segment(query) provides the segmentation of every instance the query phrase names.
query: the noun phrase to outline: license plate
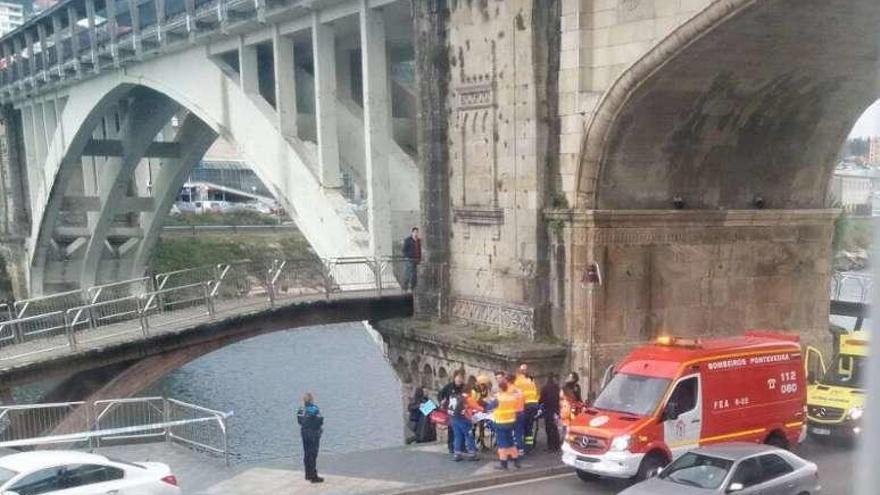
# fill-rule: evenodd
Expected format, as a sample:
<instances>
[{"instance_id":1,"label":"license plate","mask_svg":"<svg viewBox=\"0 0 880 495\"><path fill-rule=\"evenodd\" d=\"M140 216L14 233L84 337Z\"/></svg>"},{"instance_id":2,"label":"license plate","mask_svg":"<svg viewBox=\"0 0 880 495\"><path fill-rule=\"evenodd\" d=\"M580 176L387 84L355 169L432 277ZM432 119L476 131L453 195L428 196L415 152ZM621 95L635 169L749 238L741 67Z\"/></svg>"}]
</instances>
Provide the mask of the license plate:
<instances>
[{"instance_id":1,"label":"license plate","mask_svg":"<svg viewBox=\"0 0 880 495\"><path fill-rule=\"evenodd\" d=\"M823 436L831 435L831 430L827 428L813 427L810 429L811 433L819 435L825 435Z\"/></svg>"}]
</instances>

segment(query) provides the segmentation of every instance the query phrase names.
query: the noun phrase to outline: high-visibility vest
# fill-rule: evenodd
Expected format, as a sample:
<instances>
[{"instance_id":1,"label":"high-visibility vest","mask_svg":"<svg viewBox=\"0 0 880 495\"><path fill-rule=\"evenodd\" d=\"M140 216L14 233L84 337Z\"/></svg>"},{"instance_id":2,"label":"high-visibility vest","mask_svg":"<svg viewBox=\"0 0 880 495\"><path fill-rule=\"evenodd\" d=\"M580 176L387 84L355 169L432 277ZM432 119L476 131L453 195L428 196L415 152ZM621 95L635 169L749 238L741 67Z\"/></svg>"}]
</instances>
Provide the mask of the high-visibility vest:
<instances>
[{"instance_id":1,"label":"high-visibility vest","mask_svg":"<svg viewBox=\"0 0 880 495\"><path fill-rule=\"evenodd\" d=\"M496 394L497 406L493 412L493 421L497 424L501 424L503 425L515 423L519 399L516 394L509 390L507 391L500 391Z\"/></svg>"},{"instance_id":2,"label":"high-visibility vest","mask_svg":"<svg viewBox=\"0 0 880 495\"><path fill-rule=\"evenodd\" d=\"M472 416L476 412L484 412L484 407L480 403L478 398L479 396L472 393L467 396L466 400L466 404L467 412L468 416Z\"/></svg>"},{"instance_id":3,"label":"high-visibility vest","mask_svg":"<svg viewBox=\"0 0 880 495\"><path fill-rule=\"evenodd\" d=\"M537 388L533 380L524 375L518 374L515 380L514 385L522 392L525 404L534 404L538 403L539 397Z\"/></svg>"}]
</instances>

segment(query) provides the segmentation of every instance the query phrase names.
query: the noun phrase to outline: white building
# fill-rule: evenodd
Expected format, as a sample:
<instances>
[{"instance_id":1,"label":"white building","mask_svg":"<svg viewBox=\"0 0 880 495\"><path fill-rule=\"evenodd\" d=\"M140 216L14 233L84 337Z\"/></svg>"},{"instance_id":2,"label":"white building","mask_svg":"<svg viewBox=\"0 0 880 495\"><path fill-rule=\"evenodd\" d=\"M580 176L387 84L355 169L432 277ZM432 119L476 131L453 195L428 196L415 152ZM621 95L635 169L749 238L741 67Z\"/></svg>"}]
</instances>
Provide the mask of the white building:
<instances>
[{"instance_id":1,"label":"white building","mask_svg":"<svg viewBox=\"0 0 880 495\"><path fill-rule=\"evenodd\" d=\"M868 141L868 164L872 166L876 166L880 165L880 137L871 137Z\"/></svg>"},{"instance_id":2,"label":"white building","mask_svg":"<svg viewBox=\"0 0 880 495\"><path fill-rule=\"evenodd\" d=\"M9 32L22 25L24 21L24 15L23 6L17 3L5 2L0 1L0 36L1 36Z\"/></svg>"}]
</instances>

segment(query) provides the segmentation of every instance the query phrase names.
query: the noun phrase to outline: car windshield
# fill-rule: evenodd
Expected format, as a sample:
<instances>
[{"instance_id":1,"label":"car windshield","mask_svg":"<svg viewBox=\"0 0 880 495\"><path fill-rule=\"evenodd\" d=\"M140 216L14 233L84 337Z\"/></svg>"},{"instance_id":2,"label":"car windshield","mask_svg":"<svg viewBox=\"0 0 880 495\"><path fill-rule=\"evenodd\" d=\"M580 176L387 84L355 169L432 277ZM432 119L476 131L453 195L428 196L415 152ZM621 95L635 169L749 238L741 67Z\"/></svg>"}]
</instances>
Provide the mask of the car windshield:
<instances>
[{"instance_id":1,"label":"car windshield","mask_svg":"<svg viewBox=\"0 0 880 495\"><path fill-rule=\"evenodd\" d=\"M10 480L18 474L18 472L4 468L0 467L0 485L4 484Z\"/></svg>"},{"instance_id":2,"label":"car windshield","mask_svg":"<svg viewBox=\"0 0 880 495\"><path fill-rule=\"evenodd\" d=\"M866 386L865 381L867 359L862 356L846 355L842 354L835 357L832 363L832 368L828 370L822 378L821 383L825 385L855 388L863 388Z\"/></svg>"},{"instance_id":3,"label":"car windshield","mask_svg":"<svg viewBox=\"0 0 880 495\"><path fill-rule=\"evenodd\" d=\"M617 373L600 393L593 406L599 409L624 413L641 416L649 415L655 411L663 395L670 383L670 379L651 377L622 373Z\"/></svg>"},{"instance_id":4,"label":"car windshield","mask_svg":"<svg viewBox=\"0 0 880 495\"><path fill-rule=\"evenodd\" d=\"M674 483L706 489L716 489L722 485L734 461L695 453L686 453L670 465L660 474L660 478Z\"/></svg>"}]
</instances>

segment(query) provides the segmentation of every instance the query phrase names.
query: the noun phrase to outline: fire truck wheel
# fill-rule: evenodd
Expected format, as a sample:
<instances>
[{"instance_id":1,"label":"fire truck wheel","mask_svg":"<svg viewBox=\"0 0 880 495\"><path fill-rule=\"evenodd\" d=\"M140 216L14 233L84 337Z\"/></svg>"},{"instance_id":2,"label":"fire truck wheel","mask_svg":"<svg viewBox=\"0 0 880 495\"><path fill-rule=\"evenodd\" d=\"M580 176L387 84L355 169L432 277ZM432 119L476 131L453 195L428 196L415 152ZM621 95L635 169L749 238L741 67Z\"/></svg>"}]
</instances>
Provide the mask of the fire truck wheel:
<instances>
[{"instance_id":1,"label":"fire truck wheel","mask_svg":"<svg viewBox=\"0 0 880 495\"><path fill-rule=\"evenodd\" d=\"M666 466L669 462L665 455L660 452L655 451L647 454L640 464L635 480L639 482L649 478L657 474L662 468Z\"/></svg>"},{"instance_id":2,"label":"fire truck wheel","mask_svg":"<svg viewBox=\"0 0 880 495\"><path fill-rule=\"evenodd\" d=\"M577 475L582 481L586 482L590 482L595 481L599 479L598 475L581 470L576 470Z\"/></svg>"},{"instance_id":3,"label":"fire truck wheel","mask_svg":"<svg viewBox=\"0 0 880 495\"><path fill-rule=\"evenodd\" d=\"M775 431L768 436L764 443L782 449L789 450L789 443L785 436L779 432Z\"/></svg>"}]
</instances>

